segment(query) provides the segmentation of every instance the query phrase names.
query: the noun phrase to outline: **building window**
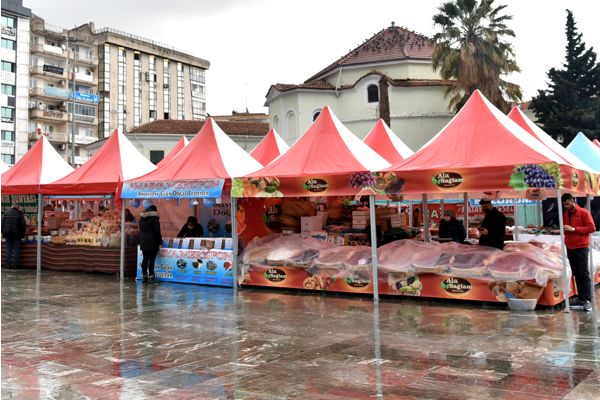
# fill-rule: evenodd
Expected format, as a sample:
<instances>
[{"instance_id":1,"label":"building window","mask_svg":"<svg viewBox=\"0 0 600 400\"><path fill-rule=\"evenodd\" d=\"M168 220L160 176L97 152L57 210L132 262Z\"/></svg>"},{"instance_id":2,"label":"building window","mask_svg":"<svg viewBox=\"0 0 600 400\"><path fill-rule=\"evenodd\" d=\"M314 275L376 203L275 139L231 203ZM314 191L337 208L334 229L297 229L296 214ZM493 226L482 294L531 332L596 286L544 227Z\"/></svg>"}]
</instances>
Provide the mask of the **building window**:
<instances>
[{"instance_id":1,"label":"building window","mask_svg":"<svg viewBox=\"0 0 600 400\"><path fill-rule=\"evenodd\" d=\"M310 119L311 123L311 124L317 119L320 114L322 110L322 108L317 108L312 111Z\"/></svg>"},{"instance_id":2,"label":"building window","mask_svg":"<svg viewBox=\"0 0 600 400\"><path fill-rule=\"evenodd\" d=\"M2 161L7 164L9 165L13 165L14 163L14 155L6 154L1 154Z\"/></svg>"},{"instance_id":3,"label":"building window","mask_svg":"<svg viewBox=\"0 0 600 400\"><path fill-rule=\"evenodd\" d=\"M1 16L1 25L10 28L15 28L16 26L15 22L16 22L14 18L6 16Z\"/></svg>"},{"instance_id":4,"label":"building window","mask_svg":"<svg viewBox=\"0 0 600 400\"><path fill-rule=\"evenodd\" d=\"M375 103L379 102L379 93L378 86L373 84L374 85L369 85L367 89L368 99L368 103Z\"/></svg>"},{"instance_id":5,"label":"building window","mask_svg":"<svg viewBox=\"0 0 600 400\"><path fill-rule=\"evenodd\" d=\"M127 71L126 62L126 49L120 47L118 50L118 126L121 131L125 131L126 129L127 116L126 93L127 89L126 84Z\"/></svg>"},{"instance_id":6,"label":"building window","mask_svg":"<svg viewBox=\"0 0 600 400\"><path fill-rule=\"evenodd\" d=\"M184 67L181 63L177 63L177 90L178 112L178 119L181 120L185 119L185 112L184 89Z\"/></svg>"},{"instance_id":7,"label":"building window","mask_svg":"<svg viewBox=\"0 0 600 400\"><path fill-rule=\"evenodd\" d=\"M163 69L164 67L163 76L163 99L164 119L170 119L170 104L171 100L170 77L170 61L165 59L163 62Z\"/></svg>"},{"instance_id":8,"label":"building window","mask_svg":"<svg viewBox=\"0 0 600 400\"><path fill-rule=\"evenodd\" d=\"M142 79L141 58L141 55L138 51L138 53L134 53L134 126L138 126L142 124L141 107L142 87L141 83Z\"/></svg>"},{"instance_id":9,"label":"building window","mask_svg":"<svg viewBox=\"0 0 600 400\"><path fill-rule=\"evenodd\" d=\"M75 104L75 114L78 115L95 117L96 115L96 108L95 106L80 104ZM68 102L68 113L72 113L72 102Z\"/></svg>"},{"instance_id":10,"label":"building window","mask_svg":"<svg viewBox=\"0 0 600 400\"><path fill-rule=\"evenodd\" d=\"M156 58L153 56L149 56L149 69L147 77L147 81L149 82L149 111L150 121L156 120L157 108L157 91L156 74L157 76L156 67Z\"/></svg>"},{"instance_id":11,"label":"building window","mask_svg":"<svg viewBox=\"0 0 600 400\"><path fill-rule=\"evenodd\" d=\"M12 141L14 141L14 132L12 131L8 131L2 130L1 133L1 140Z\"/></svg>"},{"instance_id":12,"label":"building window","mask_svg":"<svg viewBox=\"0 0 600 400\"><path fill-rule=\"evenodd\" d=\"M14 122L15 109L3 107L1 109L1 121L4 122Z\"/></svg>"},{"instance_id":13,"label":"building window","mask_svg":"<svg viewBox=\"0 0 600 400\"><path fill-rule=\"evenodd\" d=\"M276 114L273 119L272 126L271 128L276 130L277 131L282 132L280 131L279 122L279 118Z\"/></svg>"},{"instance_id":14,"label":"building window","mask_svg":"<svg viewBox=\"0 0 600 400\"><path fill-rule=\"evenodd\" d=\"M205 90L205 71L201 69L190 67L190 78L192 102L192 118L195 120L205 120L206 116L206 108L204 96Z\"/></svg>"},{"instance_id":15,"label":"building window","mask_svg":"<svg viewBox=\"0 0 600 400\"><path fill-rule=\"evenodd\" d=\"M15 96L15 86L11 85L1 84L1 93L10 96Z\"/></svg>"},{"instance_id":16,"label":"building window","mask_svg":"<svg viewBox=\"0 0 600 400\"><path fill-rule=\"evenodd\" d=\"M7 49L12 50L16 50L16 42L12 40L2 38L1 41L1 47Z\"/></svg>"},{"instance_id":17,"label":"building window","mask_svg":"<svg viewBox=\"0 0 600 400\"><path fill-rule=\"evenodd\" d=\"M286 140L295 140L297 139L296 132L297 131L296 126L296 116L295 112L290 110L286 115L286 119L284 129L285 127L284 132Z\"/></svg>"},{"instance_id":18,"label":"building window","mask_svg":"<svg viewBox=\"0 0 600 400\"><path fill-rule=\"evenodd\" d=\"M156 165L157 164L164 159L164 150L150 150L150 161L154 164Z\"/></svg>"},{"instance_id":19,"label":"building window","mask_svg":"<svg viewBox=\"0 0 600 400\"><path fill-rule=\"evenodd\" d=\"M14 73L16 70L16 64L11 62L3 61L1 63L1 70L6 72L10 72Z\"/></svg>"},{"instance_id":20,"label":"building window","mask_svg":"<svg viewBox=\"0 0 600 400\"><path fill-rule=\"evenodd\" d=\"M99 127L99 134L102 137L110 137L110 120L111 116L110 111L110 46L102 45L99 48L99 83L98 87L100 94L100 98L98 106L99 108L99 117L101 120Z\"/></svg>"}]
</instances>

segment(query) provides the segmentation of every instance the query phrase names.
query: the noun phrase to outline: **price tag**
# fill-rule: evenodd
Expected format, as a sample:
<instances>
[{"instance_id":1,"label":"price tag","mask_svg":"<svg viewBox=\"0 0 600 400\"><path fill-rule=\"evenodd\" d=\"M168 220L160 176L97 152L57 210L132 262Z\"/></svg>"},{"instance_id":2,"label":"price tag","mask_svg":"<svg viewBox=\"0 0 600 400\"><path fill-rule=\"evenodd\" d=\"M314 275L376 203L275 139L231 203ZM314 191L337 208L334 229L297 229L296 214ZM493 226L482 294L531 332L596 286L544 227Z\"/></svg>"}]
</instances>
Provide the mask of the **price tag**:
<instances>
[{"instance_id":1,"label":"price tag","mask_svg":"<svg viewBox=\"0 0 600 400\"><path fill-rule=\"evenodd\" d=\"M179 249L180 241L180 239L179 238L175 238L173 241L173 245L172 248L175 249Z\"/></svg>"},{"instance_id":2,"label":"price tag","mask_svg":"<svg viewBox=\"0 0 600 400\"><path fill-rule=\"evenodd\" d=\"M182 247L180 248L185 249L189 249L190 239L191 238L185 238L182 243Z\"/></svg>"}]
</instances>

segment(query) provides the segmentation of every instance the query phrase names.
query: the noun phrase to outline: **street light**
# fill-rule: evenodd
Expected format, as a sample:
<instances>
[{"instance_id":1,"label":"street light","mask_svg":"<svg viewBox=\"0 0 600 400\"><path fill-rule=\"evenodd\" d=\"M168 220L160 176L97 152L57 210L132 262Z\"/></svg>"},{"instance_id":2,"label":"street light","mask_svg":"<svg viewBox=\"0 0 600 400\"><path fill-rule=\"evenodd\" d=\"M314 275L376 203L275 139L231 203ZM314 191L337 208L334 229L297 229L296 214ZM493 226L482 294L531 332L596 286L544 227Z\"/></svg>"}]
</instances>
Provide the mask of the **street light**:
<instances>
[{"instance_id":1,"label":"street light","mask_svg":"<svg viewBox=\"0 0 600 400\"><path fill-rule=\"evenodd\" d=\"M74 36L68 36L68 43L72 43L74 56L73 62L72 83L72 121L71 144L71 166L75 169L75 85L76 63L76 48L74 44L78 42Z\"/></svg>"}]
</instances>

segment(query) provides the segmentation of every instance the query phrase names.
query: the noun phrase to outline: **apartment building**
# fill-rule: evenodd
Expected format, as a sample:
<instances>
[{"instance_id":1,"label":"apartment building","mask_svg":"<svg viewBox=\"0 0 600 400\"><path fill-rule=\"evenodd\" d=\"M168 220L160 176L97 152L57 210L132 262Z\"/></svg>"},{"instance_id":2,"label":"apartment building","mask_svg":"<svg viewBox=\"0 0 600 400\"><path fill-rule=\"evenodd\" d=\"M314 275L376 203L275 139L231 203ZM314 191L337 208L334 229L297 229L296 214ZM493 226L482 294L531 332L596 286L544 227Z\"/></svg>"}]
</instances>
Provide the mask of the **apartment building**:
<instances>
[{"instance_id":1,"label":"apartment building","mask_svg":"<svg viewBox=\"0 0 600 400\"><path fill-rule=\"evenodd\" d=\"M1 11L1 69L0 73L1 89L0 101L1 111L1 157L4 162L9 165L16 163L28 150L28 139L26 134L28 119L28 112L29 44L29 21L32 15L30 9L23 7L22 0L3 0Z\"/></svg>"},{"instance_id":2,"label":"apartment building","mask_svg":"<svg viewBox=\"0 0 600 400\"><path fill-rule=\"evenodd\" d=\"M74 127L74 161L77 166L88 160L86 148L81 147L98 139L98 125L97 108L99 100L98 91L98 58L97 53L98 45L92 25L88 24L69 30L48 23L42 18L34 14L30 21L29 96L29 121L27 130L31 145L44 134L57 150L68 162L72 161L71 144L72 140L71 133ZM75 112L73 108L73 91L75 95Z\"/></svg>"},{"instance_id":3,"label":"apartment building","mask_svg":"<svg viewBox=\"0 0 600 400\"><path fill-rule=\"evenodd\" d=\"M109 28L105 28L95 31L99 46L99 93L100 97L99 110L100 123L99 127L100 137L107 137L117 128L125 131L159 119L196 120L205 120L206 112L205 71L211 66L208 61L195 57L188 51Z\"/></svg>"}]
</instances>

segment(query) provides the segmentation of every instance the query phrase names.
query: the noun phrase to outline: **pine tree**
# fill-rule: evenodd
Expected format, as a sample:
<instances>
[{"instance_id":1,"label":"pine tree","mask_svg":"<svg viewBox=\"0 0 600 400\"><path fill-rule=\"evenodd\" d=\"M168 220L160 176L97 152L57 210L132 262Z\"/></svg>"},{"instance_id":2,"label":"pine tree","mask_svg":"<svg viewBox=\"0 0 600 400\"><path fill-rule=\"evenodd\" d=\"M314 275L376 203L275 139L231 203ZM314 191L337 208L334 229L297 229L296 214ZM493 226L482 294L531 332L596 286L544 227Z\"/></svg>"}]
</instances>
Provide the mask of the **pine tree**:
<instances>
[{"instance_id":1,"label":"pine tree","mask_svg":"<svg viewBox=\"0 0 600 400\"><path fill-rule=\"evenodd\" d=\"M561 70L553 68L547 73L549 80L549 90L538 90L538 96L533 98L530 106L538 119L538 124L549 134L557 140L562 134L564 144L570 143L580 131L592 140L600 137L600 63L595 62L597 56L592 47L586 50L586 46L582 39L582 34L578 32L571 10L567 10L567 18L566 31L567 41L565 61Z\"/></svg>"}]
</instances>

